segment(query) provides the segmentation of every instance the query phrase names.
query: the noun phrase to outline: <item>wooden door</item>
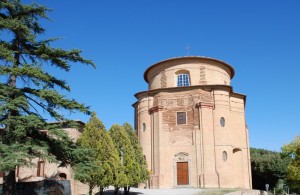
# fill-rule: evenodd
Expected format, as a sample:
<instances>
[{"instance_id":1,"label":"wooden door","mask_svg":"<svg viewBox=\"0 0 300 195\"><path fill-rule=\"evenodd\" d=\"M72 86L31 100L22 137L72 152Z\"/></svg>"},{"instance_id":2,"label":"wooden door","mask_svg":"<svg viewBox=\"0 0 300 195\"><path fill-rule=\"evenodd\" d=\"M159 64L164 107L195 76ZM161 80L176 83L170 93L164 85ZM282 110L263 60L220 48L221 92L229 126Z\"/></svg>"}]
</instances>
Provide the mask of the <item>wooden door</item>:
<instances>
[{"instance_id":1,"label":"wooden door","mask_svg":"<svg viewBox=\"0 0 300 195\"><path fill-rule=\"evenodd\" d=\"M177 185L189 185L189 175L188 166L188 162L177 162Z\"/></svg>"}]
</instances>

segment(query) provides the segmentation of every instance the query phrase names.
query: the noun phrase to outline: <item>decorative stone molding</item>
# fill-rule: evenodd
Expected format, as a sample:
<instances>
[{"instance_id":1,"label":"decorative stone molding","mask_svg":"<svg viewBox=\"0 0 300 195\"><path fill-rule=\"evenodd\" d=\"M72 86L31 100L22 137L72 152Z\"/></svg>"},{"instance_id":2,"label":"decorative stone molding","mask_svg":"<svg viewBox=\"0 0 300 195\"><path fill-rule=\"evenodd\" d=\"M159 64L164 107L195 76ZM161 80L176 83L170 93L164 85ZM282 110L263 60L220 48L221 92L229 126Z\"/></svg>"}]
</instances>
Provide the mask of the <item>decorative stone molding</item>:
<instances>
[{"instance_id":1,"label":"decorative stone molding","mask_svg":"<svg viewBox=\"0 0 300 195\"><path fill-rule=\"evenodd\" d=\"M202 66L200 68L200 79L199 84L202 85L206 85L207 84L205 72L205 68L206 67Z\"/></svg>"},{"instance_id":2,"label":"decorative stone molding","mask_svg":"<svg viewBox=\"0 0 300 195\"><path fill-rule=\"evenodd\" d=\"M189 154L185 152L180 152L176 154L175 157L176 160L181 160L179 161L186 160L188 158Z\"/></svg>"},{"instance_id":3,"label":"decorative stone molding","mask_svg":"<svg viewBox=\"0 0 300 195\"><path fill-rule=\"evenodd\" d=\"M194 89L194 90L178 92L174 93L165 93L167 92L156 94L158 95L153 96L153 106L183 106L194 105L198 102L202 102L211 103L213 102L213 97L211 92L206 90L200 89Z\"/></svg>"},{"instance_id":4,"label":"decorative stone molding","mask_svg":"<svg viewBox=\"0 0 300 195\"><path fill-rule=\"evenodd\" d=\"M214 109L215 105L212 103L200 102L196 104L196 107L199 108L209 108Z\"/></svg>"},{"instance_id":5,"label":"decorative stone molding","mask_svg":"<svg viewBox=\"0 0 300 195\"><path fill-rule=\"evenodd\" d=\"M162 71L161 74L161 88L166 88L167 86L167 78L165 74L165 71Z\"/></svg>"}]
</instances>

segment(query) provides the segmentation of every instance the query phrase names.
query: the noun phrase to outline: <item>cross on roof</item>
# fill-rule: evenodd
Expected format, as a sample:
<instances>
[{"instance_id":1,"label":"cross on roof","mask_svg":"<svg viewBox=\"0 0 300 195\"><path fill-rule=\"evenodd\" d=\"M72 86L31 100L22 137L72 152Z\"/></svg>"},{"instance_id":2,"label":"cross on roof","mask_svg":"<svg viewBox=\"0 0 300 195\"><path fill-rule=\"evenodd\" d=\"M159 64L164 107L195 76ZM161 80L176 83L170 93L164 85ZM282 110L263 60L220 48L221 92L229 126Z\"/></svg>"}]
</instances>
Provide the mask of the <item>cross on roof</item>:
<instances>
[{"instance_id":1,"label":"cross on roof","mask_svg":"<svg viewBox=\"0 0 300 195\"><path fill-rule=\"evenodd\" d=\"M185 49L187 53L187 56L189 56L189 51L191 48L188 44Z\"/></svg>"}]
</instances>

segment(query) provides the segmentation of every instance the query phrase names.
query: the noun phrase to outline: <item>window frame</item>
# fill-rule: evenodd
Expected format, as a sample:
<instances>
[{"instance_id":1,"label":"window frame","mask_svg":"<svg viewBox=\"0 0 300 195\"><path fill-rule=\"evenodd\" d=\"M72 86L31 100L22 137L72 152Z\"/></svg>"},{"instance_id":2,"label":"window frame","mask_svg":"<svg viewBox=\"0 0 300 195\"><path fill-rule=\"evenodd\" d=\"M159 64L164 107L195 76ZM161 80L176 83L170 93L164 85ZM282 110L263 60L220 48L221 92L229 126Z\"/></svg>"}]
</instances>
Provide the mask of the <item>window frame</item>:
<instances>
[{"instance_id":1,"label":"window frame","mask_svg":"<svg viewBox=\"0 0 300 195\"><path fill-rule=\"evenodd\" d=\"M177 74L176 75L176 86L179 87L184 87L191 86L191 82L190 75L188 72L181 72Z\"/></svg>"},{"instance_id":2,"label":"window frame","mask_svg":"<svg viewBox=\"0 0 300 195\"><path fill-rule=\"evenodd\" d=\"M186 87L191 86L191 78L190 71L186 70L179 70L175 72L175 83L174 83L176 87Z\"/></svg>"},{"instance_id":3,"label":"window frame","mask_svg":"<svg viewBox=\"0 0 300 195\"><path fill-rule=\"evenodd\" d=\"M176 112L176 124L179 125L186 125L187 123L187 115L186 111L178 111L180 112ZM180 118L179 114L181 113L184 114L184 123L179 123L179 116Z\"/></svg>"}]
</instances>

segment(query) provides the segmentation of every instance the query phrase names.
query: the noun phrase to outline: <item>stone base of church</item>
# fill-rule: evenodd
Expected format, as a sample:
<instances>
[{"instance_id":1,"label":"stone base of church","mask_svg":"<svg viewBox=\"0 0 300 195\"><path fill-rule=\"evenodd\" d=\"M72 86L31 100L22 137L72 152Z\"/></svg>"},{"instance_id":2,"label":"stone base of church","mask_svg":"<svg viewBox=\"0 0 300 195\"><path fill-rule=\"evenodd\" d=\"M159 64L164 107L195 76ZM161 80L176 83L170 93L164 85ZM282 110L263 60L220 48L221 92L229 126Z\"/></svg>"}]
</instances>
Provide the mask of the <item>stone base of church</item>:
<instances>
[{"instance_id":1,"label":"stone base of church","mask_svg":"<svg viewBox=\"0 0 300 195\"><path fill-rule=\"evenodd\" d=\"M149 179L150 180L145 183L139 184L139 188L148 188L152 189L169 188L188 187L208 188L221 188L224 186L220 186L220 179L218 173L206 173L204 174L198 176L199 181L197 185L196 180L190 179L194 181L189 181L189 184L185 185L177 185L175 184L171 186L167 185L165 185L164 179L162 175L151 175Z\"/></svg>"},{"instance_id":2,"label":"stone base of church","mask_svg":"<svg viewBox=\"0 0 300 195\"><path fill-rule=\"evenodd\" d=\"M199 176L200 178L200 187L203 188L220 188L219 181L219 177L217 173L207 173L203 174Z\"/></svg>"},{"instance_id":3,"label":"stone base of church","mask_svg":"<svg viewBox=\"0 0 300 195\"><path fill-rule=\"evenodd\" d=\"M150 188L153 189L157 189L161 187L160 183L161 181L160 180L160 176L158 175L151 175L150 178Z\"/></svg>"}]
</instances>

